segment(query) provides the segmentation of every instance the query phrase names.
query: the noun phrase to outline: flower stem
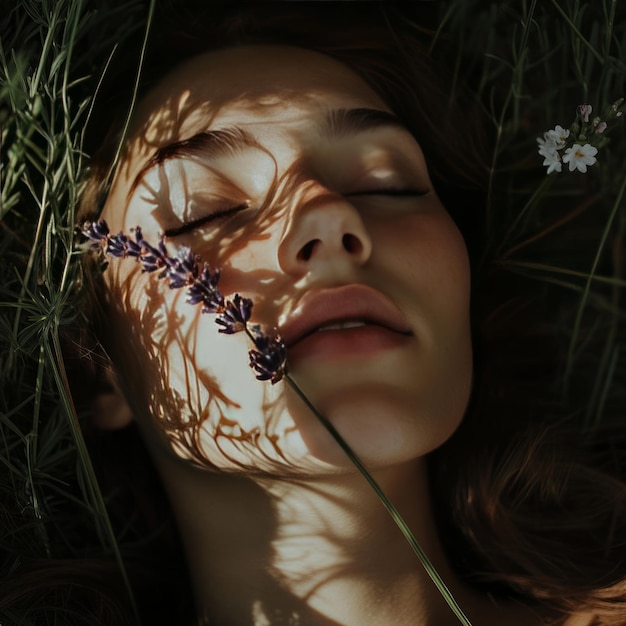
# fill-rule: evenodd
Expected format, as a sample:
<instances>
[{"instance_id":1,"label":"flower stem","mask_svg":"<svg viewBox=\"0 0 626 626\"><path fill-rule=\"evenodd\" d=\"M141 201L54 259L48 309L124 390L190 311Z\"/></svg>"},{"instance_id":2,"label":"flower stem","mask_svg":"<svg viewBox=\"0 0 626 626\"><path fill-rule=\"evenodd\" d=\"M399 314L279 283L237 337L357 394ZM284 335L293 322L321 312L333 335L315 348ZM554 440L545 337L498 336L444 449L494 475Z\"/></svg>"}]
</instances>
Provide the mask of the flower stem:
<instances>
[{"instance_id":1,"label":"flower stem","mask_svg":"<svg viewBox=\"0 0 626 626\"><path fill-rule=\"evenodd\" d=\"M366 468L362 462L345 441L327 418L317 410L291 376L287 372L285 379L287 383L313 413L343 450L351 461L357 468L370 485L402 533L421 563L425 570L460 623L466 626L471 626L471 623L456 601L453 595L444 582L396 508L387 497L380 486Z\"/></svg>"}]
</instances>

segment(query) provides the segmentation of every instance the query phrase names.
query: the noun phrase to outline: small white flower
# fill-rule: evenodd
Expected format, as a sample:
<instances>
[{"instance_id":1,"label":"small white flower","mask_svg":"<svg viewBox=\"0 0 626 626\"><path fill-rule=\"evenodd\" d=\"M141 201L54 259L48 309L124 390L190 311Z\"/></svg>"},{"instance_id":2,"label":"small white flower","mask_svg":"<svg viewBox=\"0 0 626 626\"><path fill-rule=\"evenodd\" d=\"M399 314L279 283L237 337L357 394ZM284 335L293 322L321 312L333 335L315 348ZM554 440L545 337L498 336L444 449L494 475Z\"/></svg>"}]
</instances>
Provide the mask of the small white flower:
<instances>
[{"instance_id":1,"label":"small white flower","mask_svg":"<svg viewBox=\"0 0 626 626\"><path fill-rule=\"evenodd\" d=\"M562 160L565 163L569 163L569 172L573 171L577 169L584 174L587 170L587 166L591 166L596 163L597 160L595 156L599 150L587 143L583 146L576 144L566 150Z\"/></svg>"},{"instance_id":2,"label":"small white flower","mask_svg":"<svg viewBox=\"0 0 626 626\"><path fill-rule=\"evenodd\" d=\"M566 139L569 137L570 131L561 127L560 125L557 125L554 130L548 131L547 134L553 141L557 149L562 148L566 143Z\"/></svg>"},{"instance_id":3,"label":"small white flower","mask_svg":"<svg viewBox=\"0 0 626 626\"><path fill-rule=\"evenodd\" d=\"M558 152L555 151L551 154L546 154L543 163L544 166L549 166L546 173L549 175L554 171L561 172L562 168L561 158Z\"/></svg>"},{"instance_id":4,"label":"small white flower","mask_svg":"<svg viewBox=\"0 0 626 626\"><path fill-rule=\"evenodd\" d=\"M537 138L537 142L539 146L538 152L542 156L548 156L557 151L557 145L554 137L550 134L554 131L548 131L544 133L543 138L539 137Z\"/></svg>"}]
</instances>

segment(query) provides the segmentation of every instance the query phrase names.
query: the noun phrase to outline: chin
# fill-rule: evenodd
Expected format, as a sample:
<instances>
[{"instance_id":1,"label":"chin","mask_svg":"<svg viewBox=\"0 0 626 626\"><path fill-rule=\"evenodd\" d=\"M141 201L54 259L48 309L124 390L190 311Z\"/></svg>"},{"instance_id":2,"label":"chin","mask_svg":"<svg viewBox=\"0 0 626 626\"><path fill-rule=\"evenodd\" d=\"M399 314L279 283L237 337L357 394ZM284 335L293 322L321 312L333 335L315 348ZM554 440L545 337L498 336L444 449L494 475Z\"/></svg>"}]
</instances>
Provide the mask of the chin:
<instances>
[{"instance_id":1,"label":"chin","mask_svg":"<svg viewBox=\"0 0 626 626\"><path fill-rule=\"evenodd\" d=\"M401 390L391 385L379 383L341 391L318 400L316 405L357 455L369 468L381 468L404 463L424 456L444 443L453 433L461 422L468 400L464 397L458 402L447 402L445 411L439 406L434 410L412 392ZM338 468L348 468L354 466L345 453L314 415L296 398L292 398L289 404L291 414L310 455L322 462Z\"/></svg>"}]
</instances>

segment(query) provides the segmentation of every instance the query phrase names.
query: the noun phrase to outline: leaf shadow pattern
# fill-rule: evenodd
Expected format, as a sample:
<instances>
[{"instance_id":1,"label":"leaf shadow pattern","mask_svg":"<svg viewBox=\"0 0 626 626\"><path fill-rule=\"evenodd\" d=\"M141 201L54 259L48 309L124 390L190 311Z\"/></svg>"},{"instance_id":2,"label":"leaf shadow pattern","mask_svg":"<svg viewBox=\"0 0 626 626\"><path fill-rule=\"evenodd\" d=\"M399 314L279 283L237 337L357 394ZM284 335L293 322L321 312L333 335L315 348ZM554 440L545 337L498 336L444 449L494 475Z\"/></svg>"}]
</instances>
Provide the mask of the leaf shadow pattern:
<instances>
[{"instance_id":1,"label":"leaf shadow pattern","mask_svg":"<svg viewBox=\"0 0 626 626\"><path fill-rule=\"evenodd\" d=\"M202 342L202 327L213 325L196 309L186 308L181 290L169 297L163 296L167 288L163 282L141 274L138 265L133 272L118 269L109 284L120 297L112 304L124 333L121 337L118 358L126 361L127 370L134 371L155 384L138 395L130 379L126 385L127 393L137 412L149 416L164 436L163 440L178 454L203 469L221 470L224 461L228 461L228 473L249 481L243 474L284 470L291 460L282 447L278 431L284 406L264 391L264 423L247 429L229 410L240 408L239 403L221 389L217 379L208 370L198 366L198 347ZM294 165L279 177L276 173L263 202L252 218L229 221L228 227L218 225L191 247L204 260L224 271L227 294L232 284L245 294L254 293L255 310L262 320L274 320L287 303L279 298L272 299L268 294L280 294L286 278L279 272L266 269L241 270L231 264L230 258L252 242L266 240L277 234L273 230L289 229L295 208L303 209L308 203L324 201L335 195ZM263 607L253 593L241 598L242 613L237 617L230 616L230 624L246 623L255 611L261 611L271 624L307 624L312 613L305 602L332 578L363 576L363 563L354 557L362 550L360 544L340 545L346 559L338 565L315 572L314 584L309 584L304 598L300 599L288 590L287 584L304 585L309 574L298 573L294 580L279 582L278 572L271 572L271 544L275 537L276 524L268 523L265 533L267 579L270 586L279 586L281 599L277 606ZM165 171L167 158L160 160L150 155L149 168L156 167L156 177L148 181L145 177L131 189L129 196L136 192L159 223L159 214L170 203L171 183ZM196 199L188 181L182 175L175 183L183 188L184 214ZM165 136L170 135L183 124L177 110L169 120ZM186 156L195 163L202 165L203 155L192 152ZM151 137L150 148L158 150L163 144ZM332 624L316 615L315 624ZM293 422L285 432L295 432L299 428ZM180 380L175 383L169 377L173 371ZM241 543L241 537L233 536L229 541ZM240 368L242 376L247 367L242 361ZM327 538L335 539L330 526ZM220 473L220 479L230 478Z\"/></svg>"},{"instance_id":2,"label":"leaf shadow pattern","mask_svg":"<svg viewBox=\"0 0 626 626\"><path fill-rule=\"evenodd\" d=\"M242 493L241 485L245 483L243 507L249 507L254 499L255 511L267 510L267 514L259 516L255 523L255 552L259 555L259 541L266 550L261 550L260 583L267 594L260 598L257 588L242 587L237 604L231 611L225 624L249 623L251 617L272 624L290 626L312 624L319 626L336 626L337 622L327 619L307 605L308 597L334 577L356 575L361 570L346 556L345 567L315 571L316 585L310 588L305 597L299 597L288 588L293 583L302 584L302 579L286 580L272 568L273 546L277 531L277 516L270 497L248 474L250 470L239 460L242 448L249 455L254 451L269 464L274 463L276 455L284 458L276 435L265 435L258 430L243 431L236 420L229 419L224 413L223 406L238 406L219 392L215 379L204 373L187 387L188 397L168 387L162 373L169 359L168 349L172 343L188 346L188 339L181 342L180 327L184 325L182 316L172 316L161 308L163 284L146 276L145 286L146 306L139 308L130 305L136 289L124 293L116 314L123 314L134 328L138 328L155 341L138 349L137 341L132 344L123 336L117 338L115 358L133 359L126 362L128 371L136 368L146 377L155 372L162 386L146 390L144 397L135 395L136 386L129 395L134 406L146 410L163 431L170 445L184 451L191 462L202 470L215 469L205 473L205 482L219 481L221 489L227 489L233 481L238 483L238 494ZM202 432L209 421L218 450L233 463L229 471L224 473L207 453ZM219 541L245 547L247 540L234 525L231 536L222 532ZM201 403L199 388L209 389L216 386L216 398ZM200 623L213 624L209 615L200 616ZM193 352L185 352L184 357L192 362ZM211 321L200 316L199 323L207 324ZM208 498L214 493L207 489ZM131 273L138 273L138 266ZM268 422L272 421L270 410ZM125 382L132 385L132 379Z\"/></svg>"},{"instance_id":3,"label":"leaf shadow pattern","mask_svg":"<svg viewBox=\"0 0 626 626\"><path fill-rule=\"evenodd\" d=\"M137 337L141 336L140 345L126 351L119 359L132 364L129 369L156 383L145 398L138 399L136 390L127 385L127 394L134 402L136 412L150 414L163 430L172 447L201 466L213 468L219 466L207 451L206 441L212 440L211 449L230 464L228 469L282 471L290 462L280 444L280 427L284 434L295 434L294 425L281 426L281 403L275 401L264 391L263 406L267 417L262 426L247 428L229 415L229 409L241 408L236 401L221 391L216 379L198 364L198 346L202 341L200 327L212 325L197 311L177 306L183 299L181 292L164 300L165 287L156 280L143 281L121 269L110 288L121 295L116 298L116 325L126 329L126 336L119 346L137 344ZM252 243L269 239L279 220L299 205L310 190L311 182L295 166L278 178L276 159L262 145L256 145L264 159L270 158L273 175L262 204L251 217L229 223L227 227L216 225L206 237L183 243L192 243L192 250L213 267L223 270L224 292L228 294L233 284L244 294L254 294L255 313L260 321L275 320L286 301L271 300L266 293L285 293L286 277L268 269L241 270L230 265L230 257ZM171 146L163 146L163 138L180 131L188 116L197 114L197 110L169 102L161 111L157 121L149 120L144 126L146 136L145 145L157 150L135 178L127 197L128 204L139 200L160 225L172 208L172 188L176 186L178 202L182 198L184 215L190 211L189 206L201 201L182 167L166 172L172 153ZM177 160L202 166L212 171L204 152L211 142L201 134L174 152ZM176 370L182 381L177 387L165 378ZM177 242L168 242L168 248L182 245ZM164 129L161 135L154 130L162 124ZM241 371L247 370L242 358ZM252 463L246 462L246 455L250 456Z\"/></svg>"}]
</instances>

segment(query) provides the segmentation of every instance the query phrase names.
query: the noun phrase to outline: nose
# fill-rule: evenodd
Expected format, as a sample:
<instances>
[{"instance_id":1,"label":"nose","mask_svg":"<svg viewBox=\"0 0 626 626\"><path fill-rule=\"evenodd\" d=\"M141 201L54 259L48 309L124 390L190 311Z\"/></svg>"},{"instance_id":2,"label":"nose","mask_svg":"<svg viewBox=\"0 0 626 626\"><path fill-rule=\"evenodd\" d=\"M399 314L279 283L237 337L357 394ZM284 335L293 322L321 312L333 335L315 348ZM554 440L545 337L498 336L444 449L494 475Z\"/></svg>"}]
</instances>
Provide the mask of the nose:
<instances>
[{"instance_id":1,"label":"nose","mask_svg":"<svg viewBox=\"0 0 626 626\"><path fill-rule=\"evenodd\" d=\"M369 260L372 250L372 241L360 214L356 208L342 196L332 193L327 193L318 196L292 212L290 221L279 245L278 260L283 271L292 275L304 275L312 271L343 271L355 266L362 266Z\"/></svg>"}]
</instances>

